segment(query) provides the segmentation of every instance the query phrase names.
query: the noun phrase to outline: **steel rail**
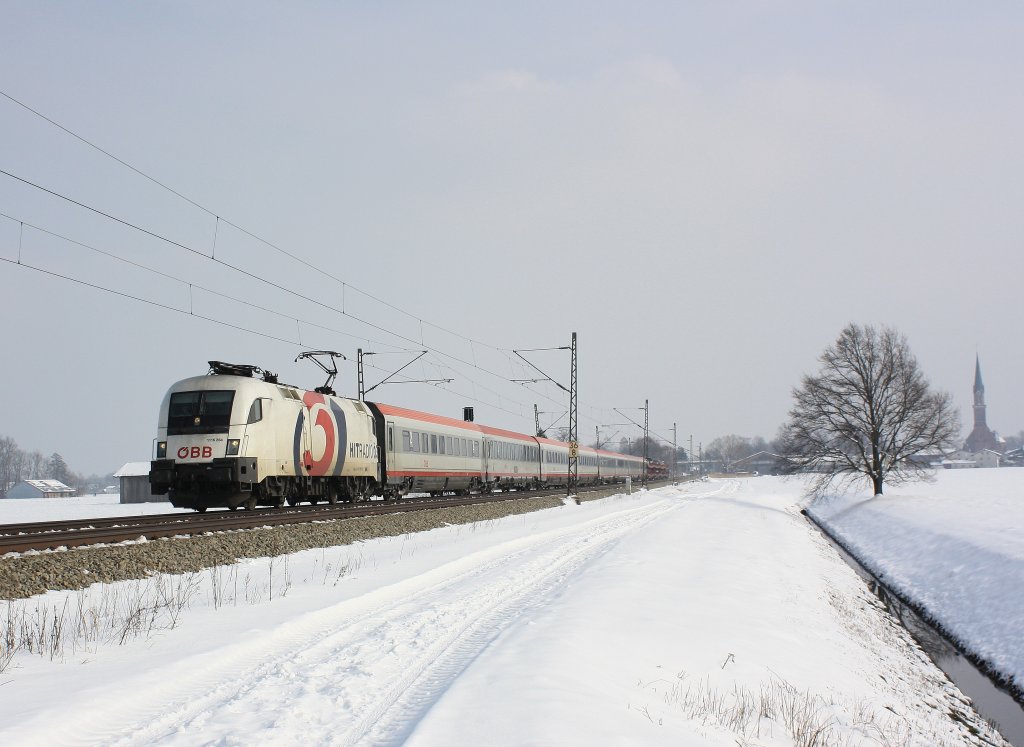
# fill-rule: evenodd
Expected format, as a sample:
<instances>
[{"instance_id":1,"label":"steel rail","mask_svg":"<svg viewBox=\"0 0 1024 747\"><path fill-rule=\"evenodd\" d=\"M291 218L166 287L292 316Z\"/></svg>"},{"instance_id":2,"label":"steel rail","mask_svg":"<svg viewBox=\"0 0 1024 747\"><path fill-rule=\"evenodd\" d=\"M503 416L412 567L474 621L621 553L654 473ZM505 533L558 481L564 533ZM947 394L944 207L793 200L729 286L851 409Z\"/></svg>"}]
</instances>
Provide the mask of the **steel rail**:
<instances>
[{"instance_id":1,"label":"steel rail","mask_svg":"<svg viewBox=\"0 0 1024 747\"><path fill-rule=\"evenodd\" d=\"M563 496L563 488L537 491L508 491L468 496L386 502L382 501L257 509L252 511L220 511L212 513L177 513L67 521L55 521L0 525L0 554L68 548L175 537L182 537L274 526L329 521L406 512L447 508L540 497ZM582 488L579 493L622 490L621 484Z\"/></svg>"}]
</instances>

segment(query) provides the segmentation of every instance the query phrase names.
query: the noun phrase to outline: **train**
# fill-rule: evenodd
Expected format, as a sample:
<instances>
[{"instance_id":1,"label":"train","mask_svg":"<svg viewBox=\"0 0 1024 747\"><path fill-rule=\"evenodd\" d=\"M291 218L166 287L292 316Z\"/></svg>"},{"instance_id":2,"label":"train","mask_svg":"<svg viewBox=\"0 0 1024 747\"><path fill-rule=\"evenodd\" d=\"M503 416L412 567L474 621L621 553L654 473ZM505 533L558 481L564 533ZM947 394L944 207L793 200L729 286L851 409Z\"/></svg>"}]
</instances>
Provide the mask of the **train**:
<instances>
[{"instance_id":1,"label":"train","mask_svg":"<svg viewBox=\"0 0 1024 747\"><path fill-rule=\"evenodd\" d=\"M389 501L413 494L442 495L566 486L572 445L564 442L386 404L337 396L328 385L309 391L279 382L277 376L254 365L210 361L208 374L180 380L169 388L161 404L149 479L153 495L167 495L172 505L202 512L210 508L247 509L268 506L364 501L376 497ZM643 458L581 446L577 452L577 485L587 485L645 478L648 468Z\"/></svg>"}]
</instances>

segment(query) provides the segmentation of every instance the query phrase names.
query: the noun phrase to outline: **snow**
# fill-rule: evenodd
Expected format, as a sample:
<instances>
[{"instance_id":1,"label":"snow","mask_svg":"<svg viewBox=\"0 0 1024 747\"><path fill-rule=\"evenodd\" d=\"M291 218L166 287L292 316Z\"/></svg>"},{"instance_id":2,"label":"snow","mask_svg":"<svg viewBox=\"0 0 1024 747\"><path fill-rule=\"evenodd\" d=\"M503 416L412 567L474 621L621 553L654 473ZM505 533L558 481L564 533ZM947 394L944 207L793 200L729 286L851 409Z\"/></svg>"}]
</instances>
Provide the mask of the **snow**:
<instances>
[{"instance_id":1,"label":"snow","mask_svg":"<svg viewBox=\"0 0 1024 747\"><path fill-rule=\"evenodd\" d=\"M186 577L94 586L82 593L50 593L24 602L0 603L0 620L68 604L71 620L85 619L77 609L115 608L126 599L181 598L189 603L117 646L124 622L112 625L113 633L77 643L53 658L20 652L0 676L0 744L191 744L630 745L791 745L802 720L826 725L826 734L845 744L969 745L975 741L948 713L966 708L958 692L880 607L829 544L799 514L801 485L769 477L684 484L486 522L242 563ZM946 485L946 475L920 495L951 496L970 487L976 519L996 489L987 482ZM1019 543L982 523L972 536L1001 558L1020 557ZM938 531L944 519L930 510L928 524L905 524L906 531ZM843 499L856 515L864 499Z\"/></svg>"},{"instance_id":2,"label":"snow","mask_svg":"<svg viewBox=\"0 0 1024 747\"><path fill-rule=\"evenodd\" d=\"M847 495L819 502L808 510L889 586L925 609L942 628L1005 675L1024 686L1024 468L940 471L937 482L887 489L884 496Z\"/></svg>"},{"instance_id":3,"label":"snow","mask_svg":"<svg viewBox=\"0 0 1024 747\"><path fill-rule=\"evenodd\" d=\"M42 498L15 500L0 500L0 524L100 518L123 516L133 516L181 512L193 513L190 509L176 509L168 502L121 504L119 494L97 494L76 497Z\"/></svg>"}]
</instances>

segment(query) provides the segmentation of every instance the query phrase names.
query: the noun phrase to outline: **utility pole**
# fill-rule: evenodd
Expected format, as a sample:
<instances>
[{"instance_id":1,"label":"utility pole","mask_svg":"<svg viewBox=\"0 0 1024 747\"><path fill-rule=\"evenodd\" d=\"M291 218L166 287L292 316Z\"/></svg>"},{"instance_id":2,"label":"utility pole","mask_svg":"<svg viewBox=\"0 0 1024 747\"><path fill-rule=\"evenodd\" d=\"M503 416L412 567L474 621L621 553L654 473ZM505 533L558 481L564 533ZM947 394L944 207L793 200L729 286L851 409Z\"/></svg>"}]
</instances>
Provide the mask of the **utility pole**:
<instances>
[{"instance_id":1,"label":"utility pole","mask_svg":"<svg viewBox=\"0 0 1024 747\"><path fill-rule=\"evenodd\" d=\"M569 431L569 453L567 477L567 495L571 495L576 491L578 480L578 445L577 412L577 332L572 332L571 347L545 348L517 350L512 351L544 378L522 379L511 379L515 383L534 383L540 381L550 381L564 391L569 392L569 414L570 418ZM571 350L570 388L567 388L549 376L522 354L526 352L537 352L549 350L567 350ZM535 415L536 424L539 431L539 416ZM577 496L576 503L580 502Z\"/></svg>"},{"instance_id":2,"label":"utility pole","mask_svg":"<svg viewBox=\"0 0 1024 747\"><path fill-rule=\"evenodd\" d=\"M364 401L365 395L365 384L363 362L363 351L360 347L357 351L357 381L358 401Z\"/></svg>"},{"instance_id":3,"label":"utility pole","mask_svg":"<svg viewBox=\"0 0 1024 747\"><path fill-rule=\"evenodd\" d=\"M535 424L535 432L537 437L542 437L542 433L539 422L539 414L538 405L534 402Z\"/></svg>"},{"instance_id":4,"label":"utility pole","mask_svg":"<svg viewBox=\"0 0 1024 747\"><path fill-rule=\"evenodd\" d=\"M693 437L691 433L689 437L688 461L689 465L688 471L692 476L693 470L693 461L692 457L693 451L692 445Z\"/></svg>"},{"instance_id":5,"label":"utility pole","mask_svg":"<svg viewBox=\"0 0 1024 747\"><path fill-rule=\"evenodd\" d=\"M672 430L673 432L673 440L672 463L670 474L670 478L675 479L676 473L677 444L677 425L674 421Z\"/></svg>"},{"instance_id":6,"label":"utility pole","mask_svg":"<svg viewBox=\"0 0 1024 747\"><path fill-rule=\"evenodd\" d=\"M578 393L577 386L577 333L573 331L571 343L570 401L569 408L570 423L569 428L570 452L568 469L567 490L567 496L576 493L578 478L578 438L577 397Z\"/></svg>"},{"instance_id":7,"label":"utility pole","mask_svg":"<svg viewBox=\"0 0 1024 747\"><path fill-rule=\"evenodd\" d=\"M648 465L649 443L649 400L645 399L644 414L644 432L643 455L644 462L643 469L643 487L647 488L648 480Z\"/></svg>"}]
</instances>

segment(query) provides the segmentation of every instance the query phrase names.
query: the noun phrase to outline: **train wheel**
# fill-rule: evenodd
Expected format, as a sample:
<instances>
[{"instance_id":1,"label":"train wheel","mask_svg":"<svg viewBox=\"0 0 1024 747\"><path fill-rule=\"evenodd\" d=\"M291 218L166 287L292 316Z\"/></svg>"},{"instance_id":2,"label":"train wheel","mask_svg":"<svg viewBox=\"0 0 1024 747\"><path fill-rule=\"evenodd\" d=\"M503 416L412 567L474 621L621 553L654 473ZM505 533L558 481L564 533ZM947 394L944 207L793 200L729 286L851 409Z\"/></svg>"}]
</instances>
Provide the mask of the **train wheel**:
<instances>
[{"instance_id":1,"label":"train wheel","mask_svg":"<svg viewBox=\"0 0 1024 747\"><path fill-rule=\"evenodd\" d=\"M203 506L197 506L193 509L198 513L205 513L207 509L207 507Z\"/></svg>"},{"instance_id":2,"label":"train wheel","mask_svg":"<svg viewBox=\"0 0 1024 747\"><path fill-rule=\"evenodd\" d=\"M239 506L233 505L229 505L228 507L229 511L236 511L238 507Z\"/></svg>"},{"instance_id":3,"label":"train wheel","mask_svg":"<svg viewBox=\"0 0 1024 747\"><path fill-rule=\"evenodd\" d=\"M257 506L257 501L255 497L249 497L244 503L245 509L249 511L255 510Z\"/></svg>"}]
</instances>

